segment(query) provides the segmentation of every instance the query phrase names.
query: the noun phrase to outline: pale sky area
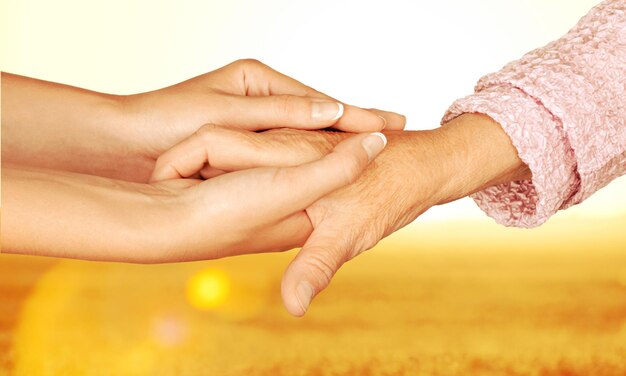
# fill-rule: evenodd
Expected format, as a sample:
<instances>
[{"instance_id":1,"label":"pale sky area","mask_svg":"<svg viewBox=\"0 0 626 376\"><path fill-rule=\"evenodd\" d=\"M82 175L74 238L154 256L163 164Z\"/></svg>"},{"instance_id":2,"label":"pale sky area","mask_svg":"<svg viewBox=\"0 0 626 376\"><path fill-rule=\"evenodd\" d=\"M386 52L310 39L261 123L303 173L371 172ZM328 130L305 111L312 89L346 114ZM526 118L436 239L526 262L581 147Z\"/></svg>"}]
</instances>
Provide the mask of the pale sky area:
<instances>
[{"instance_id":1,"label":"pale sky area","mask_svg":"<svg viewBox=\"0 0 626 376\"><path fill-rule=\"evenodd\" d=\"M595 0L514 0L448 0L424 2L410 1L328 1L305 2L281 0L259 1L138 1L114 0L97 4L81 1L3 0L0 6L1 70L118 94L156 89L217 68L239 58L256 58L318 89L352 104L393 110L408 115L408 129L426 129L436 127L447 106L456 98L469 94L480 77L564 34L599 1ZM568 211L567 216L616 216L626 214L626 179L622 177L581 206ZM478 218L484 216L470 200L462 201L429 211L426 218Z\"/></svg>"}]
</instances>

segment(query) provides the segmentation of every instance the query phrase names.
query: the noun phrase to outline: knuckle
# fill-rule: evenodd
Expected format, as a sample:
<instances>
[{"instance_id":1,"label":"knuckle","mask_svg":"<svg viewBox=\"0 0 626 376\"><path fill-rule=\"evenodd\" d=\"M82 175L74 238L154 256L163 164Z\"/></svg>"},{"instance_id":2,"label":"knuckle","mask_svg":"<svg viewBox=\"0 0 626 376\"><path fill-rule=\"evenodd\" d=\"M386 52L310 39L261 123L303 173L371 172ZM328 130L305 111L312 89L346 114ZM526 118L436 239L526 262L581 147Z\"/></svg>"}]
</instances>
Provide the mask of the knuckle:
<instances>
[{"instance_id":1,"label":"knuckle","mask_svg":"<svg viewBox=\"0 0 626 376\"><path fill-rule=\"evenodd\" d=\"M261 66L263 65L259 60L251 58L244 58L236 61L233 64L237 65L243 68L251 68Z\"/></svg>"},{"instance_id":2,"label":"knuckle","mask_svg":"<svg viewBox=\"0 0 626 376\"><path fill-rule=\"evenodd\" d=\"M199 129L198 128L194 134L196 137L200 137L202 139L206 140L211 137L211 135L217 128L218 127L214 124L203 124Z\"/></svg>"}]
</instances>

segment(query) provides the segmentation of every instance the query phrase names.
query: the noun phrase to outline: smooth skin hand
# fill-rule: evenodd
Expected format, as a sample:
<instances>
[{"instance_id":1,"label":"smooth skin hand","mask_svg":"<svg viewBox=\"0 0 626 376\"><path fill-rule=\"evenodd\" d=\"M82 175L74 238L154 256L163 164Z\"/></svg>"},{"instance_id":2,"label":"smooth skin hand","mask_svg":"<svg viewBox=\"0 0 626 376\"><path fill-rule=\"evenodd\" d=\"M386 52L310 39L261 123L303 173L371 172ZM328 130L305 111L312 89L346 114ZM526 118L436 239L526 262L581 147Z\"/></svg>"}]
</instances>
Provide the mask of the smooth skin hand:
<instances>
[{"instance_id":1,"label":"smooth skin hand","mask_svg":"<svg viewBox=\"0 0 626 376\"><path fill-rule=\"evenodd\" d=\"M1 227L3 252L75 258L92 260L151 263L203 260L248 253L286 250L301 244L308 235L299 229L311 227L304 210L321 198L355 181L368 165L384 148L387 140L381 133L355 135L338 144L332 152L293 167L259 167L223 175L206 181L194 179L171 179L157 183L145 184L59 171L3 168L2 200L3 204Z\"/></svg>"},{"instance_id":2,"label":"smooth skin hand","mask_svg":"<svg viewBox=\"0 0 626 376\"><path fill-rule=\"evenodd\" d=\"M404 116L379 110L366 110L342 103L254 60L240 60L214 71L156 91L131 95L111 95L2 72L2 162L26 166L75 172L138 182L147 182L157 158L174 145L196 132L203 124L210 123L250 130L260 130L284 127L304 129L319 129L329 127L352 132L374 132L383 129L403 129L405 121Z\"/></svg>"},{"instance_id":3,"label":"smooth skin hand","mask_svg":"<svg viewBox=\"0 0 626 376\"><path fill-rule=\"evenodd\" d=\"M508 137L497 123L484 115L466 114L438 129L427 131L385 132L390 144L355 183L324 197L305 209L309 222L301 227L293 229L303 241L302 248L285 272L282 284L283 301L288 311L295 316L304 315L314 297L327 287L333 276L344 263L373 246L380 240L408 224L432 206L450 202L495 184L530 178L530 172L519 158ZM327 153L349 134L336 132L291 130L285 129L258 133L208 126L203 137L195 136L182 142L161 156L158 160L152 177L154 181L201 175L210 178L228 172L263 166L291 166L314 160ZM294 234L285 232L282 236Z\"/></svg>"}]
</instances>

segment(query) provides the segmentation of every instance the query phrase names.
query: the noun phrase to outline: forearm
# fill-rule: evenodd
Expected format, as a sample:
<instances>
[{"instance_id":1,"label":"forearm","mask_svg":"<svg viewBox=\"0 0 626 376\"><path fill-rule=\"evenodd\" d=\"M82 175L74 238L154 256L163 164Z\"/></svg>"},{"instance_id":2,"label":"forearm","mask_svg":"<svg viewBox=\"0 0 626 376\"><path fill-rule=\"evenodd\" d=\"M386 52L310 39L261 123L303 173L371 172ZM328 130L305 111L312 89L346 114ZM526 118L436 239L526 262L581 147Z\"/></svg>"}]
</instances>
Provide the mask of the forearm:
<instances>
[{"instance_id":1,"label":"forearm","mask_svg":"<svg viewBox=\"0 0 626 376\"><path fill-rule=\"evenodd\" d=\"M477 114L465 114L448 123L442 128L425 131L386 132L389 140L389 146L377 159L368 176L371 181L378 180L387 182L387 187L407 187L400 192L404 200L413 197L416 216L433 205L444 204L469 195L485 188L502 183L530 178L529 168L520 160L515 148L498 123L486 116Z\"/></svg>"},{"instance_id":2,"label":"forearm","mask_svg":"<svg viewBox=\"0 0 626 376\"><path fill-rule=\"evenodd\" d=\"M528 167L520 158L510 139L499 124L487 116L480 114L471 114L467 113L447 123L441 128L436 131L441 139L440 143L443 150L447 155L442 156L450 163L448 171L452 174L448 177L450 184L446 190L447 194L440 203L444 203L458 199L495 185L515 181L530 179L531 173Z\"/></svg>"},{"instance_id":3,"label":"forearm","mask_svg":"<svg viewBox=\"0 0 626 376\"><path fill-rule=\"evenodd\" d=\"M389 142L386 148L356 183L337 192L334 198L349 201L355 208L355 212L374 209L380 218L367 220L383 225L364 231L370 236L386 236L408 224L431 207L456 200L493 185L530 178L530 173L527 167L519 158L511 141L498 123L483 115L465 114L438 129L423 131L393 131L385 132ZM290 158L302 163L301 158L312 158L311 153L323 153L349 135L336 132L315 132L279 131L279 133L268 132L266 141L269 149L288 164ZM289 153L281 149L288 145L298 152Z\"/></svg>"},{"instance_id":4,"label":"forearm","mask_svg":"<svg viewBox=\"0 0 626 376\"><path fill-rule=\"evenodd\" d=\"M99 93L65 85L38 80L6 73L2 73L2 161L10 163L45 168L58 169L137 181L146 180L152 167L153 159L147 158L137 146L140 130L125 110L123 97Z\"/></svg>"},{"instance_id":5,"label":"forearm","mask_svg":"<svg viewBox=\"0 0 626 376\"><path fill-rule=\"evenodd\" d=\"M428 131L387 132L388 144L384 151L372 164L363 176L353 184L337 191L315 203L306 210L314 230L295 259L289 266L283 277L282 288L283 298L288 309L294 315L303 315L312 298L328 285L329 281L343 263L377 244L380 240L411 222L432 206L445 203L467 195L490 185L525 178L528 173L507 136L499 125L484 116L466 115L442 128ZM319 140L328 140L332 143L346 134L313 132L314 138L305 132L299 140L289 140L289 133L273 137L275 143L290 145L300 155L307 155L306 145L324 153L328 147L320 146ZM290 154L271 146L272 152L282 155L286 159ZM268 133L268 138L272 140L272 134Z\"/></svg>"},{"instance_id":6,"label":"forearm","mask_svg":"<svg viewBox=\"0 0 626 376\"><path fill-rule=\"evenodd\" d=\"M97 177L64 172L16 168L2 166L2 216L1 220L2 252L98 260L134 261L140 258L141 250L137 245L142 245L145 249L154 250L154 239L141 237L153 225L150 207L157 207L141 190L149 186Z\"/></svg>"}]
</instances>

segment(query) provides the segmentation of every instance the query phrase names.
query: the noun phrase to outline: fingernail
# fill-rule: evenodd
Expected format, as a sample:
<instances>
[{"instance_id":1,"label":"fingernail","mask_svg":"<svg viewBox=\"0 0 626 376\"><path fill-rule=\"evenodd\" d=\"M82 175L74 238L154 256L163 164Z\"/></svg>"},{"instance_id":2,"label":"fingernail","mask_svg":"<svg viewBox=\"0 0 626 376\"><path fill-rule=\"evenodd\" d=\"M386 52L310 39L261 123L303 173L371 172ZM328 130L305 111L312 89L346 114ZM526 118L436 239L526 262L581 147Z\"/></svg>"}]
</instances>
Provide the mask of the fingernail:
<instances>
[{"instance_id":1,"label":"fingernail","mask_svg":"<svg viewBox=\"0 0 626 376\"><path fill-rule=\"evenodd\" d=\"M343 104L337 102L321 101L317 101L312 103L312 119L316 121L333 121L337 120L342 116L344 112L344 108Z\"/></svg>"},{"instance_id":2,"label":"fingernail","mask_svg":"<svg viewBox=\"0 0 626 376\"><path fill-rule=\"evenodd\" d=\"M380 115L376 115L383 120L383 125L381 129L382 130L384 130L386 128L387 124L387 119Z\"/></svg>"},{"instance_id":3,"label":"fingernail","mask_svg":"<svg viewBox=\"0 0 626 376\"><path fill-rule=\"evenodd\" d=\"M301 281L296 288L296 296L303 311L306 312L314 295L314 290L310 283L306 281Z\"/></svg>"},{"instance_id":4,"label":"fingernail","mask_svg":"<svg viewBox=\"0 0 626 376\"><path fill-rule=\"evenodd\" d=\"M379 132L375 132L377 133L372 133L366 137L362 141L362 145L368 155L370 161L373 159L383 150L387 143L387 140L384 134Z\"/></svg>"}]
</instances>

